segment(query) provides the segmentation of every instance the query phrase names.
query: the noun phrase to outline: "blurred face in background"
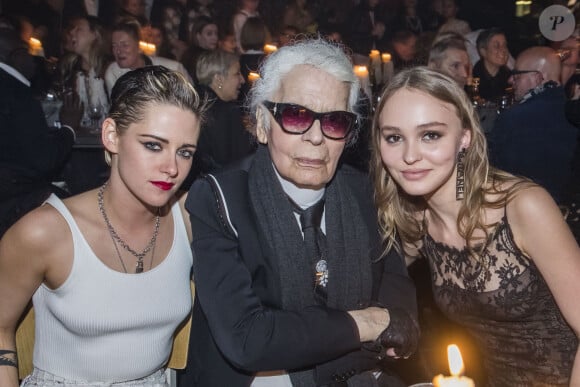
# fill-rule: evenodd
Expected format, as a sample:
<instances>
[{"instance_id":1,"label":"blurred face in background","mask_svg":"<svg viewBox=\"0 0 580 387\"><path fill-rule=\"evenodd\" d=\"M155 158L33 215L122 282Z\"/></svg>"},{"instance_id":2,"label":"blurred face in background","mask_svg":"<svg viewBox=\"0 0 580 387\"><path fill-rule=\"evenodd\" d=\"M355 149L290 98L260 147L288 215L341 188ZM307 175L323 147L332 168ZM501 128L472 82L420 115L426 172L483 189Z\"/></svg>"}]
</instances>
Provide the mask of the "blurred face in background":
<instances>
[{"instance_id":1,"label":"blurred face in background","mask_svg":"<svg viewBox=\"0 0 580 387\"><path fill-rule=\"evenodd\" d=\"M123 3L123 9L127 12L133 15L138 16L144 16L145 14L145 4L144 0L124 0Z\"/></svg>"},{"instance_id":2,"label":"blurred face in background","mask_svg":"<svg viewBox=\"0 0 580 387\"><path fill-rule=\"evenodd\" d=\"M198 46L204 49L209 50L213 50L217 48L218 42L218 28L216 24L209 24L202 28L202 30L198 33L196 33L196 39Z\"/></svg>"},{"instance_id":3,"label":"blurred face in background","mask_svg":"<svg viewBox=\"0 0 580 387\"><path fill-rule=\"evenodd\" d=\"M446 74L452 78L462 87L464 87L470 74L470 67L471 69L468 53L465 51L454 48L450 48L445 51L445 57L441 62L438 70Z\"/></svg>"},{"instance_id":4,"label":"blurred face in background","mask_svg":"<svg viewBox=\"0 0 580 387\"><path fill-rule=\"evenodd\" d=\"M287 45L297 37L295 36L299 33L298 32L297 30L291 27L285 27L281 32L278 38L278 42L281 47Z\"/></svg>"},{"instance_id":5,"label":"blurred face in background","mask_svg":"<svg viewBox=\"0 0 580 387\"><path fill-rule=\"evenodd\" d=\"M514 95L514 99L518 101L522 100L523 96L531 90L543 83L543 76L540 71L536 71L538 63L532 58L526 57L517 59L513 71L527 71L524 73L516 74L512 75L509 79L513 86Z\"/></svg>"},{"instance_id":6,"label":"blurred face in background","mask_svg":"<svg viewBox=\"0 0 580 387\"><path fill-rule=\"evenodd\" d=\"M416 53L416 49L417 37L413 35L401 41L397 41L393 42L393 47L399 56L403 61L411 61L415 59Z\"/></svg>"},{"instance_id":7,"label":"blurred face in background","mask_svg":"<svg viewBox=\"0 0 580 387\"><path fill-rule=\"evenodd\" d=\"M486 47L481 49L480 53L483 58L485 62L495 67L501 67L506 65L509 57L509 53L507 43L507 41L504 34L497 34L492 37L489 41Z\"/></svg>"},{"instance_id":8,"label":"blurred face in background","mask_svg":"<svg viewBox=\"0 0 580 387\"><path fill-rule=\"evenodd\" d=\"M230 67L225 75L216 75L213 83L212 84L212 88L221 100L225 101L232 101L237 99L238 97L241 86L245 81L241 73L239 61L235 61Z\"/></svg>"},{"instance_id":9,"label":"blurred face in background","mask_svg":"<svg viewBox=\"0 0 580 387\"><path fill-rule=\"evenodd\" d=\"M73 52L79 55L85 55L89 53L92 43L96 40L97 36L95 32L90 29L89 22L85 19L80 18L75 20L72 24L70 32L70 46Z\"/></svg>"},{"instance_id":10,"label":"blurred face in background","mask_svg":"<svg viewBox=\"0 0 580 387\"><path fill-rule=\"evenodd\" d=\"M458 11L457 6L454 0L443 0L441 8L443 17L446 19L450 19L455 17Z\"/></svg>"},{"instance_id":11,"label":"blurred face in background","mask_svg":"<svg viewBox=\"0 0 580 387\"><path fill-rule=\"evenodd\" d=\"M228 52L235 53L237 50L237 44L236 39L234 33L226 35L223 38L218 41L218 47L222 50Z\"/></svg>"},{"instance_id":12,"label":"blurred face in background","mask_svg":"<svg viewBox=\"0 0 580 387\"><path fill-rule=\"evenodd\" d=\"M150 26L146 26L141 29L141 34L142 40L153 44L159 49L163 43L163 33L159 27Z\"/></svg>"},{"instance_id":13,"label":"blurred face in background","mask_svg":"<svg viewBox=\"0 0 580 387\"><path fill-rule=\"evenodd\" d=\"M259 5L259 0L241 0L242 9L252 12L256 12Z\"/></svg>"},{"instance_id":14,"label":"blurred face in background","mask_svg":"<svg viewBox=\"0 0 580 387\"><path fill-rule=\"evenodd\" d=\"M112 49L115 60L120 67L133 69L138 68L141 62L139 44L131 35L123 31L114 31L112 34Z\"/></svg>"}]
</instances>

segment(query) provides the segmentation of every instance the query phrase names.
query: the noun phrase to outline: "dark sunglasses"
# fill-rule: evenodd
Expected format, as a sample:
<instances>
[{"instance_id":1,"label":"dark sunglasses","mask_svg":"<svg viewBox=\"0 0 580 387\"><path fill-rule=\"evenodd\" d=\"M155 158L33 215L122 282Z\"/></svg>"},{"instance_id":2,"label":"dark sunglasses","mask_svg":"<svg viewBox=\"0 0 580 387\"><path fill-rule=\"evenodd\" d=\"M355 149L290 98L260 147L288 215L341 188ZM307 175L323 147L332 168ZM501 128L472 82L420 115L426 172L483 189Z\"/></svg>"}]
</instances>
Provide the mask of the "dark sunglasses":
<instances>
[{"instance_id":1,"label":"dark sunglasses","mask_svg":"<svg viewBox=\"0 0 580 387\"><path fill-rule=\"evenodd\" d=\"M319 120L322 132L325 137L335 140L341 140L346 138L354 128L356 123L356 114L345 111L334 111L321 113L313 111L300 105L288 103L265 101L262 103L270 112L283 131L289 134L302 134L307 132L312 126L315 120Z\"/></svg>"},{"instance_id":2,"label":"dark sunglasses","mask_svg":"<svg viewBox=\"0 0 580 387\"><path fill-rule=\"evenodd\" d=\"M515 69L510 72L512 76L514 76L529 73L539 73L539 71L537 70L515 70Z\"/></svg>"}]
</instances>

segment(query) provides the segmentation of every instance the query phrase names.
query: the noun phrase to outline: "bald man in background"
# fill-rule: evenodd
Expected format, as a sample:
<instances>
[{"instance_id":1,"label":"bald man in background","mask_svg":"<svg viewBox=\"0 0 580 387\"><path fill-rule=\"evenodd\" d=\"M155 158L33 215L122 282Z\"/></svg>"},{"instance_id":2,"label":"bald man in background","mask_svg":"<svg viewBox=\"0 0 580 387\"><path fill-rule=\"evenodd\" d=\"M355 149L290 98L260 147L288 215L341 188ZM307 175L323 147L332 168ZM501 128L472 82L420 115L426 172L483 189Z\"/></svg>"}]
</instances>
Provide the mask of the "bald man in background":
<instances>
[{"instance_id":1,"label":"bald man in background","mask_svg":"<svg viewBox=\"0 0 580 387\"><path fill-rule=\"evenodd\" d=\"M561 71L561 63L556 51L548 47L532 47L525 50L518 56L510 79L514 92L515 104L499 116L492 131L488 135L491 161L494 166L512 173L530 178L547 189L558 203L562 200L565 188L571 177L571 163L577 143L578 129L567 121L565 114L565 105L566 99L564 90L560 83Z\"/></svg>"}]
</instances>

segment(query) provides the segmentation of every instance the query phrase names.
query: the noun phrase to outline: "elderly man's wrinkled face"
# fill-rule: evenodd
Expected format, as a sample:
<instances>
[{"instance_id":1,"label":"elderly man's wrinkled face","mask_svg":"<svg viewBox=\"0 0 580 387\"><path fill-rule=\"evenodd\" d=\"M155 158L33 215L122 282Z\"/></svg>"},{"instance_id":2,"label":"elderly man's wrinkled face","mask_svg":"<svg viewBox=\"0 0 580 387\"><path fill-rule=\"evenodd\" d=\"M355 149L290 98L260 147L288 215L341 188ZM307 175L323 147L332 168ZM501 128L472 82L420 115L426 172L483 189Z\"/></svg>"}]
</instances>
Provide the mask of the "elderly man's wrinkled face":
<instances>
[{"instance_id":1,"label":"elderly man's wrinkled face","mask_svg":"<svg viewBox=\"0 0 580 387\"><path fill-rule=\"evenodd\" d=\"M470 74L470 64L469 57L466 51L453 48L449 48L445 53L445 56L437 69L450 76L462 87L464 87Z\"/></svg>"},{"instance_id":2,"label":"elderly man's wrinkled face","mask_svg":"<svg viewBox=\"0 0 580 387\"><path fill-rule=\"evenodd\" d=\"M319 189L323 187L331 180L335 173L339 159L344 149L346 140L335 140L325 137L322 132L320 121L316 119L311 128L303 134L291 134L284 132L271 113L259 114L257 135L260 142L268 145L271 157L278 172L283 178L302 188ZM289 72L282 80L279 90L272 96L271 101L298 104L316 112L325 112L347 110L347 105L349 89L347 84L338 80L324 71L305 65L299 65ZM270 130L266 131L263 125L264 120L270 120ZM264 113L265 109L260 110Z\"/></svg>"}]
</instances>

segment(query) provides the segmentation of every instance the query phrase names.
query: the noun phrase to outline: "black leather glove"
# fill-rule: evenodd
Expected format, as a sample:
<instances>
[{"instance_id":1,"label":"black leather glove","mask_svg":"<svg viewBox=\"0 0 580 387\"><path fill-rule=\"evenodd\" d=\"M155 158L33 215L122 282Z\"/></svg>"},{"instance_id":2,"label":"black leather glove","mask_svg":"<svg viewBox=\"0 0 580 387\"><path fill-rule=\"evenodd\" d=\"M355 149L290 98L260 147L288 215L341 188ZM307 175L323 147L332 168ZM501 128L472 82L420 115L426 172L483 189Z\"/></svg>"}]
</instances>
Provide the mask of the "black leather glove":
<instances>
[{"instance_id":1,"label":"black leather glove","mask_svg":"<svg viewBox=\"0 0 580 387\"><path fill-rule=\"evenodd\" d=\"M407 311L401 308L393 308L388 310L390 317L390 322L388 326L380 335L377 341L384 349L393 348L397 357L407 358L413 354L417 347L420 334L420 330L417 322L413 316Z\"/></svg>"}]
</instances>

